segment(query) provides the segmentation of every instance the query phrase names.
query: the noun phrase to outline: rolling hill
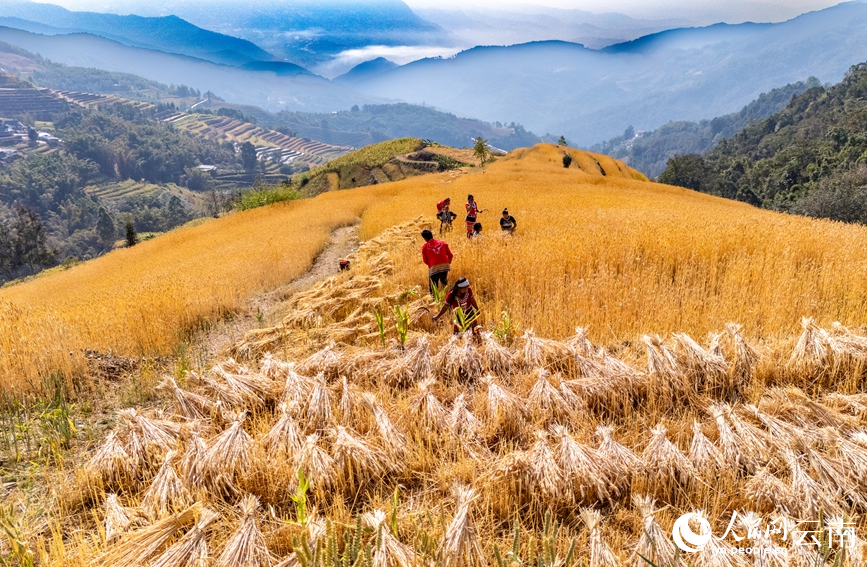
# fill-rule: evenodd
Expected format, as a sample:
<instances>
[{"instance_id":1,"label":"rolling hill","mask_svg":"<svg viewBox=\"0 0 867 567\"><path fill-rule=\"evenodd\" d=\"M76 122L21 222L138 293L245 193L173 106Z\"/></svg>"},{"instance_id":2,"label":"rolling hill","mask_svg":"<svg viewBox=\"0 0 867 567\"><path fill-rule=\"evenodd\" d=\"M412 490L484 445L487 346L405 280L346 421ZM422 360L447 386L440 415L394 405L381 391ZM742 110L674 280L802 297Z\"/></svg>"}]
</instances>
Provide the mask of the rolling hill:
<instances>
[{"instance_id":1,"label":"rolling hill","mask_svg":"<svg viewBox=\"0 0 867 567\"><path fill-rule=\"evenodd\" d=\"M566 136L573 144L590 145L622 133L631 124L638 130L651 130L672 120L701 120L737 111L765 91L814 76L823 82L838 82L850 66L867 58L867 3L850 2L820 11L808 13L787 22L765 26L743 25L671 31L597 52L576 43L549 41L502 47L476 47L446 59L428 59L417 61L354 83L355 87L370 95L395 97L410 103L426 102L447 111L493 121L508 116L533 131Z\"/></svg>"},{"instance_id":2,"label":"rolling hill","mask_svg":"<svg viewBox=\"0 0 867 567\"><path fill-rule=\"evenodd\" d=\"M867 228L786 215L648 180L609 157L546 144L513 152L486 167L432 174L273 205L190 226L28 283L0 289L0 384L6 401L41 386L52 397L18 402L4 416L21 433L0 446L0 474L28 480L4 482L4 501L16 510L14 552L50 567L178 565L178 558L266 557L265 563L302 564L317 550L312 566L360 563L407 566L500 564L505 548L524 565L594 565L603 553L607 565L670 564L671 526L681 515L702 512L713 533L724 534L733 511L752 505L763 514L779 515L788 532L864 509L863 471L843 474L847 463L864 463L864 380L867 338L854 328L867 317ZM451 278L469 277L486 333L453 335L460 316L438 326L429 315L438 308L419 257L421 234L439 198L477 196L486 228L481 238L447 237L454 253ZM305 273L334 230L360 224L349 272L325 265L320 280L284 297L285 283ZM720 536L710 549L687 552L701 561L737 555L737 539ZM515 235L497 234L492 222L505 205L520 223ZM847 551L831 546L813 561L833 564L867 551L863 544ZM789 555L799 554L796 538L767 533ZM214 332L231 335L226 352L214 353ZM253 322L242 336L222 323L241 319ZM575 165L562 167L567 151Z\"/></svg>"}]
</instances>

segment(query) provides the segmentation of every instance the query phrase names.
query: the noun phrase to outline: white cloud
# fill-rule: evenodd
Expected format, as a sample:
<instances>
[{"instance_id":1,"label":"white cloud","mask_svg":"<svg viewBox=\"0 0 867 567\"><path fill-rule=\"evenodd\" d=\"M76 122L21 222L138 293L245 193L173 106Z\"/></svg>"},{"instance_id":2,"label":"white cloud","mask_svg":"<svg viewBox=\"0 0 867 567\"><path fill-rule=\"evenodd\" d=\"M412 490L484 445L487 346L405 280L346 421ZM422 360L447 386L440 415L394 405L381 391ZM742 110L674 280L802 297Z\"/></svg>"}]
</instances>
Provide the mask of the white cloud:
<instances>
[{"instance_id":1,"label":"white cloud","mask_svg":"<svg viewBox=\"0 0 867 567\"><path fill-rule=\"evenodd\" d=\"M338 54L329 62L322 66L319 70L327 77L333 77L344 73L353 67L363 62L382 57L401 65L420 59L428 57L450 57L460 50L454 47L430 46L390 46L375 45L362 48L346 50Z\"/></svg>"}]
</instances>

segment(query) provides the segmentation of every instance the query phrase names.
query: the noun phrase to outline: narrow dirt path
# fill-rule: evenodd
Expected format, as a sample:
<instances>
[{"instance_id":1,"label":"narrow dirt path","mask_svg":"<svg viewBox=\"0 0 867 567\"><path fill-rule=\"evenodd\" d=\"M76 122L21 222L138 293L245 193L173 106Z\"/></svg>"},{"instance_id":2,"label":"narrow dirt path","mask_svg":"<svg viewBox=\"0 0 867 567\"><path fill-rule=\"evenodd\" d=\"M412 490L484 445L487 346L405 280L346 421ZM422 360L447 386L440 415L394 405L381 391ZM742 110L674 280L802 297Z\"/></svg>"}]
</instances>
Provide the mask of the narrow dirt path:
<instances>
[{"instance_id":1,"label":"narrow dirt path","mask_svg":"<svg viewBox=\"0 0 867 567\"><path fill-rule=\"evenodd\" d=\"M252 329L275 326L284 317L286 310L286 301L296 293L306 289L322 280L335 274L339 269L339 262L357 250L359 245L358 235L359 224L338 228L332 232L330 242L323 251L316 257L312 266L305 274L275 289L258 295L250 299L246 311L229 320L221 321L202 335L193 348L197 362L203 366L228 347L243 338L244 334Z\"/></svg>"}]
</instances>

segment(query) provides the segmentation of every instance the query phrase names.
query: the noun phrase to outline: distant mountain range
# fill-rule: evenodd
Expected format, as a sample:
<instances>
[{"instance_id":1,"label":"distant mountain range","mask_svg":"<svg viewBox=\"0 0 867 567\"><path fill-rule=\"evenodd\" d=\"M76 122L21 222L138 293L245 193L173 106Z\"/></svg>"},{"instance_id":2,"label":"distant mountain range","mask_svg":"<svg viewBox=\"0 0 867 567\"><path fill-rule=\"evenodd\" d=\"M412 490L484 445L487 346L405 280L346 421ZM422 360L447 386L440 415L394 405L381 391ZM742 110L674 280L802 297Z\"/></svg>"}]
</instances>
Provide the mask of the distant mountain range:
<instances>
[{"instance_id":1,"label":"distant mountain range","mask_svg":"<svg viewBox=\"0 0 867 567\"><path fill-rule=\"evenodd\" d=\"M649 130L672 120L697 120L736 111L765 91L814 76L823 81L839 81L850 66L867 59L867 4L852 2L804 15L784 23L764 25L747 24L663 32L650 37L598 51L573 43L558 41L536 42L506 47L476 47L447 59L423 59L356 82L352 86L372 96L395 98L414 103L424 102L454 113L490 120L515 119L532 131L562 134L578 145L589 145L622 133L631 124L638 129Z\"/></svg>"},{"instance_id":2,"label":"distant mountain range","mask_svg":"<svg viewBox=\"0 0 867 567\"><path fill-rule=\"evenodd\" d=\"M161 83L192 86L203 92L211 91L229 100L262 106L275 111L286 109L313 112L329 112L350 107L354 104L384 102L380 98L363 95L308 72L288 74L282 69L292 64L269 62L275 68L268 70L248 70L233 66L222 65L184 55L171 54L156 50L127 46L111 40L88 34L75 34L46 36L0 26L0 41L15 45L59 63L83 67L91 67L141 76Z\"/></svg>"},{"instance_id":3,"label":"distant mountain range","mask_svg":"<svg viewBox=\"0 0 867 567\"><path fill-rule=\"evenodd\" d=\"M190 56L217 63L240 66L256 63L277 61L279 59L249 41L200 28L176 16L156 17L143 17L135 15L120 15L90 12L73 12L59 6L48 4L4 0L0 2L0 25L46 35L85 33L97 35L131 47L137 47ZM297 66L298 72L307 72L302 68Z\"/></svg>"}]
</instances>

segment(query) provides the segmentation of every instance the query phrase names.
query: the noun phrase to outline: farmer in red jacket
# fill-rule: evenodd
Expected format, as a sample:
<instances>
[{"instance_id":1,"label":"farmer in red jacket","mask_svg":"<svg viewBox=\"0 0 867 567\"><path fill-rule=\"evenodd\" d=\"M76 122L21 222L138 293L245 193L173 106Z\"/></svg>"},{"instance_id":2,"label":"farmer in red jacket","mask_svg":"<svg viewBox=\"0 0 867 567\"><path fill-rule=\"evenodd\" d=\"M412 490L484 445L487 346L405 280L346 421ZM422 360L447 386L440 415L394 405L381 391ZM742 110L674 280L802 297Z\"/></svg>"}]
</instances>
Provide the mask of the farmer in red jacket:
<instances>
[{"instance_id":1,"label":"farmer in red jacket","mask_svg":"<svg viewBox=\"0 0 867 567\"><path fill-rule=\"evenodd\" d=\"M423 230L421 234L424 240L426 241L422 248L422 256L424 263L428 266L429 270L430 285L433 293L434 286L443 288L448 285L447 279L453 255L447 243L434 239L431 230Z\"/></svg>"}]
</instances>

